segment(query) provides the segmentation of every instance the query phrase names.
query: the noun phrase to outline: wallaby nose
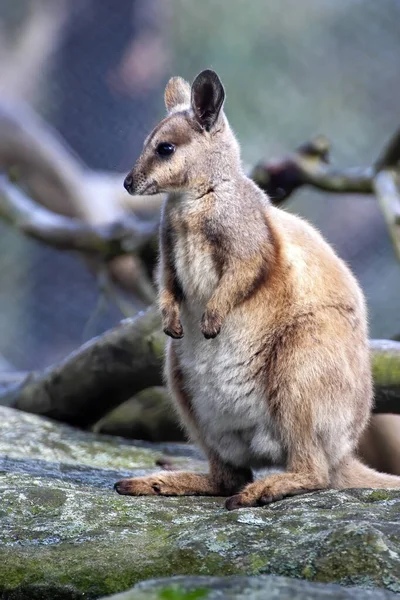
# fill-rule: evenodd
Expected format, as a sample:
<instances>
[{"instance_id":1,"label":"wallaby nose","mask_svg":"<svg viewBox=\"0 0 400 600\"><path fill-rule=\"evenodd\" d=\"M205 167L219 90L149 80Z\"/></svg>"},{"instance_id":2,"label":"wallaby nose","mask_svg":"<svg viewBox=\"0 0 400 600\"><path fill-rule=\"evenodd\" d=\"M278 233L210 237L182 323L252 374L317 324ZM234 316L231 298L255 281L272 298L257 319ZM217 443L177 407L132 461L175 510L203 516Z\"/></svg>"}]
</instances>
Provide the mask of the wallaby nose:
<instances>
[{"instance_id":1,"label":"wallaby nose","mask_svg":"<svg viewBox=\"0 0 400 600\"><path fill-rule=\"evenodd\" d=\"M124 181L124 187L127 191L127 192L131 194L133 190L133 178L131 174L127 175Z\"/></svg>"}]
</instances>

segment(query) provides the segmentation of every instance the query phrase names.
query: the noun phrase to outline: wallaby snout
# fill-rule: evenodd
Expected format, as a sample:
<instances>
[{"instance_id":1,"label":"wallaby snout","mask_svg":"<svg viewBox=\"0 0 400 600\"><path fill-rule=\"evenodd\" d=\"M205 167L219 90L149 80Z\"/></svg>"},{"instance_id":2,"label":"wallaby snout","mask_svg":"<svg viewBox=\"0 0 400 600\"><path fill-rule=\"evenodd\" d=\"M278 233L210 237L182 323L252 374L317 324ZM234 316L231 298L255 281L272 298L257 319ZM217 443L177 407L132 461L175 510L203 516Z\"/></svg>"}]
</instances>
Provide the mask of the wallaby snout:
<instances>
[{"instance_id":1,"label":"wallaby snout","mask_svg":"<svg viewBox=\"0 0 400 600\"><path fill-rule=\"evenodd\" d=\"M128 174L125 179L123 184L125 189L126 189L129 194L133 194L133 178L131 174Z\"/></svg>"},{"instance_id":2,"label":"wallaby snout","mask_svg":"<svg viewBox=\"0 0 400 600\"><path fill-rule=\"evenodd\" d=\"M145 174L141 171L139 163L128 173L125 179L123 184L128 193L132 195L147 195L156 194L158 191L158 187L155 181L152 179L147 178Z\"/></svg>"}]
</instances>

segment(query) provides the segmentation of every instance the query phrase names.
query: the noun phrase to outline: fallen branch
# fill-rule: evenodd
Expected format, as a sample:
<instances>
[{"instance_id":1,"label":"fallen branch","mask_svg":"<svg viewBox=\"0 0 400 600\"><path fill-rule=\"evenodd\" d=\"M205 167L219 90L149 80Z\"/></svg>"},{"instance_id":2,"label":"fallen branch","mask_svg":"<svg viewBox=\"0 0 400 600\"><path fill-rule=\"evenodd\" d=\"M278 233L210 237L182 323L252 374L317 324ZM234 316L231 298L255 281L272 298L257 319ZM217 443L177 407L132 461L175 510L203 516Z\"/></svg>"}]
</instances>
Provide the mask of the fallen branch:
<instances>
[{"instance_id":1,"label":"fallen branch","mask_svg":"<svg viewBox=\"0 0 400 600\"><path fill-rule=\"evenodd\" d=\"M160 319L156 308L151 307L134 318L122 321L119 326L90 341L60 363L39 374L33 373L2 389L0 376L0 404L39 414L82 427L89 427L110 411L139 392L150 387L162 385L162 364L166 337L161 331ZM400 342L377 340L371 342L372 361L376 395L375 413L400 413Z\"/></svg>"},{"instance_id":2,"label":"fallen branch","mask_svg":"<svg viewBox=\"0 0 400 600\"><path fill-rule=\"evenodd\" d=\"M60 363L47 369L42 373L31 373L21 381L6 388L0 395L0 404L48 417L82 427L87 427L95 423L105 414L140 391L149 387L162 385L161 366L164 349L165 336L161 332L160 318L156 309L151 308L134 318L124 320L117 327L94 339L84 345Z\"/></svg>"}]
</instances>

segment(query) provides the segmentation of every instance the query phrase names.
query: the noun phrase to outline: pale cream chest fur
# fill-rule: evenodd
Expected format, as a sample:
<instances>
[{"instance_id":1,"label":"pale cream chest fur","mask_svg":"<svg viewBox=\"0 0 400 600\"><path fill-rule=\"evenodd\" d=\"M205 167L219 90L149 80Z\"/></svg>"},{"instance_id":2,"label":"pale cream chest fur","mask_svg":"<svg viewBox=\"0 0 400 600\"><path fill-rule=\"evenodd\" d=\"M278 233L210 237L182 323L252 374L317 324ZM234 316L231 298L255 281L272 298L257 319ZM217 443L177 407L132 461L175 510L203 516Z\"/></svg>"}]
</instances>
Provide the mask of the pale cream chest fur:
<instances>
[{"instance_id":1,"label":"pale cream chest fur","mask_svg":"<svg viewBox=\"0 0 400 600\"><path fill-rule=\"evenodd\" d=\"M204 339L199 329L199 319L195 319L184 309L181 314L185 337L181 340L174 342L185 379L185 387L189 393L196 417L196 421L202 432L202 437L208 446L216 451L226 462L239 466L251 465L255 468L272 464L283 465L285 458L273 419L268 410L265 386L249 377L249 370L246 363L249 355L243 347L238 346L235 333L237 326L234 315L230 315L226 320L219 336L211 340Z\"/></svg>"},{"instance_id":2,"label":"pale cream chest fur","mask_svg":"<svg viewBox=\"0 0 400 600\"><path fill-rule=\"evenodd\" d=\"M190 395L197 422L202 431L202 435L208 446L218 452L226 462L240 466L250 464L256 467L272 464L284 464L285 457L272 418L269 414L265 393L265 386L249 378L248 360L254 340L246 339L246 320L241 310L233 311L226 319L219 335L214 339L206 340L200 330L200 321L207 303L218 284L218 276L212 254L199 230L191 231L185 224L187 209L183 212L181 204L176 210L181 230L174 242L174 267L185 297L181 306L181 319L184 332L184 339L173 341L185 379L185 385Z\"/></svg>"}]
</instances>

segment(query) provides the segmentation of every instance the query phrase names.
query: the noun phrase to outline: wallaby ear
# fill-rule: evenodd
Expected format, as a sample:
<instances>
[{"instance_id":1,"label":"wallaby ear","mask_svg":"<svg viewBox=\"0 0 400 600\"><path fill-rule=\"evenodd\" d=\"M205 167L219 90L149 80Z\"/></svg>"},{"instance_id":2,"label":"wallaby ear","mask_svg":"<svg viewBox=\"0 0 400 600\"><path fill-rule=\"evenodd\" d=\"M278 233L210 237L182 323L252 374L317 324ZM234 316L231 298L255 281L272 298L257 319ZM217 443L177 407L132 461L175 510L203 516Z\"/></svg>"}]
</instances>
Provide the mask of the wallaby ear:
<instances>
[{"instance_id":1,"label":"wallaby ear","mask_svg":"<svg viewBox=\"0 0 400 600\"><path fill-rule=\"evenodd\" d=\"M225 92L222 84L217 74L211 70L204 70L197 76L192 85L191 92L191 106L197 121L206 131L210 131L216 122L220 113L225 97Z\"/></svg>"},{"instance_id":2,"label":"wallaby ear","mask_svg":"<svg viewBox=\"0 0 400 600\"><path fill-rule=\"evenodd\" d=\"M164 98L166 107L169 112L173 110L176 106L181 105L190 105L190 84L180 77L172 77L168 82L165 89Z\"/></svg>"}]
</instances>

